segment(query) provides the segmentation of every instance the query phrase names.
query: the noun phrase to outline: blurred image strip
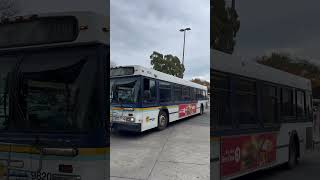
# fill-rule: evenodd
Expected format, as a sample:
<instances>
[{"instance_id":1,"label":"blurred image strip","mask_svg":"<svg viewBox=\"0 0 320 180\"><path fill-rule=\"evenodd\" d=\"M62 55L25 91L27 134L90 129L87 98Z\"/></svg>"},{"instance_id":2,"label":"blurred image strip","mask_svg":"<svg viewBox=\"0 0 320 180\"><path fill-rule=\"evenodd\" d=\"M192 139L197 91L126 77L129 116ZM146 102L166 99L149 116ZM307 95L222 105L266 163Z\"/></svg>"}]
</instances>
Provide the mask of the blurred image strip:
<instances>
[{"instance_id":1,"label":"blurred image strip","mask_svg":"<svg viewBox=\"0 0 320 180\"><path fill-rule=\"evenodd\" d=\"M110 41L109 9L110 3L106 0L95 0L91 1L81 0L57 1L43 0L0 0L0 179L65 180L108 180L110 175L110 142L109 138L110 124L108 91L109 92Z\"/></svg>"}]
</instances>

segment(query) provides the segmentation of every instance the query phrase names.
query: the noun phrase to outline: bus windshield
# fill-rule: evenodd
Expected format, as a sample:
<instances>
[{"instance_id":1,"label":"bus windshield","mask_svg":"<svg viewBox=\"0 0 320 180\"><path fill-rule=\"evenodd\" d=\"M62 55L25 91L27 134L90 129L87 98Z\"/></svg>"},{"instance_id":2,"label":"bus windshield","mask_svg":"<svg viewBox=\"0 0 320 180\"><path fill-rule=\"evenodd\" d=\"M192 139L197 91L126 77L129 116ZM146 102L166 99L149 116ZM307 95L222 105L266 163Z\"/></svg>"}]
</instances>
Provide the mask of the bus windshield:
<instances>
[{"instance_id":1,"label":"bus windshield","mask_svg":"<svg viewBox=\"0 0 320 180\"><path fill-rule=\"evenodd\" d=\"M96 126L97 124L94 111L97 107L97 103L93 103L94 99L94 90L96 86L97 66L97 62L93 59L75 52L52 53L48 52L42 52L38 53L30 53L13 56L0 56L0 130L59 131L84 131Z\"/></svg>"},{"instance_id":2,"label":"bus windshield","mask_svg":"<svg viewBox=\"0 0 320 180\"><path fill-rule=\"evenodd\" d=\"M132 77L130 78L115 78L111 79L110 90L111 99L111 103L115 104L130 103L137 103L139 98L140 82L140 78L136 77Z\"/></svg>"}]
</instances>

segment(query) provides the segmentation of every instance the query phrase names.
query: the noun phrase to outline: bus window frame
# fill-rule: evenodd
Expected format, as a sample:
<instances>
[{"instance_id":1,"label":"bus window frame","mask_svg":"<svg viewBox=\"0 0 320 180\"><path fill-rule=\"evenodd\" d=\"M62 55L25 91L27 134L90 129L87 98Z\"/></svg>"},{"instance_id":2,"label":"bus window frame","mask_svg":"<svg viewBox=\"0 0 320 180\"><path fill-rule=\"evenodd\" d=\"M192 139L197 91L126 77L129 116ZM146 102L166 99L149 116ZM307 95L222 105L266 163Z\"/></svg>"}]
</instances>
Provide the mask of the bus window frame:
<instances>
[{"instance_id":1,"label":"bus window frame","mask_svg":"<svg viewBox=\"0 0 320 180\"><path fill-rule=\"evenodd\" d=\"M219 124L214 122L216 121L213 121L214 129L220 130L224 130L231 131L235 129L235 124L233 116L233 108L231 107L232 103L231 98L232 94L231 85L231 78L230 74L221 72L214 71L212 75L213 76L219 76L227 79L227 89L220 88L214 87L214 83L211 85L213 85L212 90L213 88L213 92L211 95L214 102L215 100L215 91L226 93L228 96L228 104L230 112L231 124L226 126L224 125L217 125ZM199 88L197 91L197 92L201 92ZM211 108L213 108L213 105L211 105ZM201 93L196 93L199 94Z\"/></svg>"},{"instance_id":2,"label":"bus window frame","mask_svg":"<svg viewBox=\"0 0 320 180\"><path fill-rule=\"evenodd\" d=\"M280 122L280 117L281 113L280 108L281 104L279 103L280 101L280 91L281 87L278 87L280 86L273 83L267 82L263 82L260 84L264 87L261 90L263 91L265 86L271 87L275 88L275 96L267 96L276 100L276 119L274 119L274 123L265 123L264 119L261 117L261 122L263 127L275 127L279 126ZM261 98L261 104L260 102L261 108L260 106L261 111L261 115L263 116L263 104L264 92L258 92L261 93L260 100Z\"/></svg>"},{"instance_id":3,"label":"bus window frame","mask_svg":"<svg viewBox=\"0 0 320 180\"><path fill-rule=\"evenodd\" d=\"M296 104L296 114L297 122L308 122L310 117L309 116L308 110L309 111L307 108L307 96L309 95L308 91L306 91L301 89L297 89L295 90ZM304 109L302 115L303 116L299 116L298 111L298 92L301 92L303 95L303 99L304 101L303 100Z\"/></svg>"},{"instance_id":4,"label":"bus window frame","mask_svg":"<svg viewBox=\"0 0 320 180\"><path fill-rule=\"evenodd\" d=\"M295 93L295 88L282 85L281 87L280 98L280 107L281 105L280 112L281 121L282 123L291 122L295 122L297 121L296 116L296 110L295 106L296 106L295 100L296 102ZM283 114L283 105L284 107L283 98L283 91L285 90L289 90L292 94L291 93L292 99L291 103L292 109L292 113L291 115Z\"/></svg>"},{"instance_id":5,"label":"bus window frame","mask_svg":"<svg viewBox=\"0 0 320 180\"><path fill-rule=\"evenodd\" d=\"M173 87L172 89L172 83L167 81L157 79L158 84L157 82L158 99L159 105L163 106L167 105L171 105L174 101L173 100L172 91ZM169 101L161 102L160 95L160 85L161 81L163 83L167 83L170 87L171 88L164 88L168 90L169 89L170 89L170 99Z\"/></svg>"},{"instance_id":6,"label":"bus window frame","mask_svg":"<svg viewBox=\"0 0 320 180\"><path fill-rule=\"evenodd\" d=\"M179 103L183 102L182 99L182 94L183 86L181 84L173 83L172 86L173 86L172 90L173 88L174 101L173 99L174 103ZM180 98L176 99L177 96L176 95L177 90L176 92L176 87L178 87L180 91L179 92L179 97Z\"/></svg>"},{"instance_id":7,"label":"bus window frame","mask_svg":"<svg viewBox=\"0 0 320 180\"><path fill-rule=\"evenodd\" d=\"M238 100L237 99L236 96L240 95L241 96L252 96L254 97L255 109L254 115L255 121L255 123L244 123L242 124L238 121L240 120L235 117L238 117L234 114L233 115L236 127L240 128L241 129L255 129L260 127L261 121L258 116L258 82L257 84L258 81L251 78L250 78L239 76L232 75L231 78L231 84L232 82L231 91L231 100L233 103L231 104L231 108L235 109L234 108L235 104L234 102ZM237 80L253 83L254 87L253 88L253 92L245 91L237 91L235 86L237 85L235 83ZM235 113L235 111L233 111L231 112Z\"/></svg>"}]
</instances>

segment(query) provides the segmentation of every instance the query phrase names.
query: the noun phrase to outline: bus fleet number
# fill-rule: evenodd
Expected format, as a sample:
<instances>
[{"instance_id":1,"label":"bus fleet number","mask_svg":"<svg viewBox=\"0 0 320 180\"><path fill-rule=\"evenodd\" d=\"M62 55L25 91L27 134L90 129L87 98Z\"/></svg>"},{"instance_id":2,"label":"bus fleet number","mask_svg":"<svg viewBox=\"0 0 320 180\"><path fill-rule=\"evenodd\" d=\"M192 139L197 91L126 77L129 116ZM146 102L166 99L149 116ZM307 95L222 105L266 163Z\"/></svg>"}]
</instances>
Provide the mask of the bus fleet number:
<instances>
[{"instance_id":1,"label":"bus fleet number","mask_svg":"<svg viewBox=\"0 0 320 180\"><path fill-rule=\"evenodd\" d=\"M31 174L32 180L51 180L51 173L41 172L32 172Z\"/></svg>"}]
</instances>

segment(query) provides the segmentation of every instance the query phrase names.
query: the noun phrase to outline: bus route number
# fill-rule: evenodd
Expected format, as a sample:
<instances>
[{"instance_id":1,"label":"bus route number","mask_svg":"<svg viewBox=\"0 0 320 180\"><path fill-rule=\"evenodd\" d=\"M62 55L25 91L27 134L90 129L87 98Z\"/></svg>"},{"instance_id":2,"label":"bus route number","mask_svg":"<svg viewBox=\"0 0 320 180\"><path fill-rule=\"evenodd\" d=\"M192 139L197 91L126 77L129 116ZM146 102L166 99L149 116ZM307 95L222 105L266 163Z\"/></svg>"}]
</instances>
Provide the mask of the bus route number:
<instances>
[{"instance_id":1,"label":"bus route number","mask_svg":"<svg viewBox=\"0 0 320 180\"><path fill-rule=\"evenodd\" d=\"M32 180L51 180L51 173L47 172L31 172L31 176Z\"/></svg>"}]
</instances>

